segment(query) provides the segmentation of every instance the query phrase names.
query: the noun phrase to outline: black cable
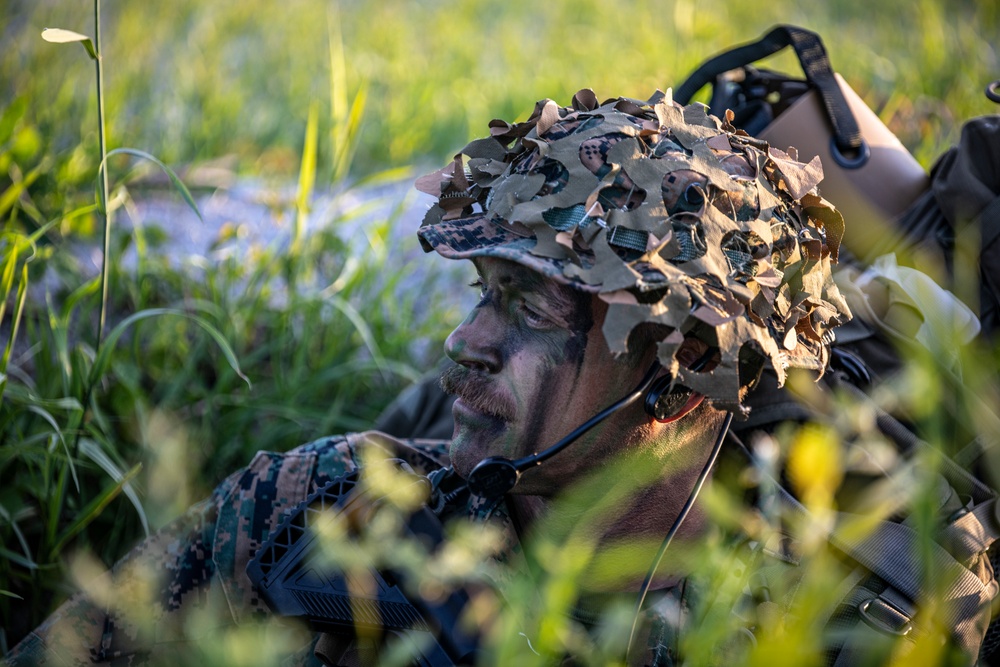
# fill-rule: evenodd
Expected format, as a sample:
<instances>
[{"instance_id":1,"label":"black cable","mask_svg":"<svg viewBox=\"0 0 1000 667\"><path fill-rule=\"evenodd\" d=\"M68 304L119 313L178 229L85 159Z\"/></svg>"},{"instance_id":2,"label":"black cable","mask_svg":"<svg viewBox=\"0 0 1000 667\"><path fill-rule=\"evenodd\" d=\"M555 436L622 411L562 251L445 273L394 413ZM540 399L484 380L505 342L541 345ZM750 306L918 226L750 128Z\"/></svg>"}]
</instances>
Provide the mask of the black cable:
<instances>
[{"instance_id":1,"label":"black cable","mask_svg":"<svg viewBox=\"0 0 1000 667\"><path fill-rule=\"evenodd\" d=\"M538 465L563 449L613 413L629 405L650 390L656 380L656 375L662 367L659 360L655 360L643 378L633 391L618 401L595 415L589 420L575 429L557 443L539 453L535 453L512 462L518 472L523 472L530 467ZM701 371L715 356L715 348L710 348L690 366L690 370L697 372ZM671 382L676 378L671 377Z\"/></svg>"},{"instance_id":2,"label":"black cable","mask_svg":"<svg viewBox=\"0 0 1000 667\"><path fill-rule=\"evenodd\" d=\"M657 373L662 368L660 363L657 359L651 366L644 377L632 392L598 413L571 432L557 443L544 450L514 461L514 467L520 472L540 464L563 449L613 413L631 404L645 393L656 378Z\"/></svg>"},{"instance_id":3,"label":"black cable","mask_svg":"<svg viewBox=\"0 0 1000 667\"><path fill-rule=\"evenodd\" d=\"M647 573L639 592L636 603L634 617L626 651L626 665L627 663L644 601L656 572L677 531L692 508L717 459L730 426L733 416L731 412L727 413L720 432L708 459L695 484L693 489L680 513L667 533Z\"/></svg>"},{"instance_id":4,"label":"black cable","mask_svg":"<svg viewBox=\"0 0 1000 667\"><path fill-rule=\"evenodd\" d=\"M1000 79L992 82L986 86L985 93L988 99L996 103L1000 104Z\"/></svg>"},{"instance_id":5,"label":"black cable","mask_svg":"<svg viewBox=\"0 0 1000 667\"><path fill-rule=\"evenodd\" d=\"M484 498L497 499L509 492L515 487L521 474L526 470L539 465L544 461L558 453L610 415L632 404L652 388L657 380L657 374L662 368L659 360L655 360L634 390L613 404L599 412L555 444L541 451L513 461L505 457L495 456L484 459L477 464L469 474L466 480L469 489L475 494ZM715 352L714 348L709 348L690 368L696 372L702 370L714 356Z\"/></svg>"}]
</instances>

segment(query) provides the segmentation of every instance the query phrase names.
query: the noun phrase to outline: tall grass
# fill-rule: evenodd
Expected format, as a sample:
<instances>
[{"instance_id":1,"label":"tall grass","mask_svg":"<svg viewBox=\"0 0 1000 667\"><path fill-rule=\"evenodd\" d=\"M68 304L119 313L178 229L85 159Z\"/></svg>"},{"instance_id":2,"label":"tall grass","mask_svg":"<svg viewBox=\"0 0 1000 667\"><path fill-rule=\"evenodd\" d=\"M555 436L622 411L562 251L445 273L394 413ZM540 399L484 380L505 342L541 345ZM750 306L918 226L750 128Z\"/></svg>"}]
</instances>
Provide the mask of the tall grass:
<instances>
[{"instance_id":1,"label":"tall grass","mask_svg":"<svg viewBox=\"0 0 1000 667\"><path fill-rule=\"evenodd\" d=\"M323 433L362 429L397 391L436 359L413 356L413 339L442 340L444 325L412 306L418 299L433 311L441 310L435 302L399 288L403 273L386 276L382 270L392 217L367 224L368 249L351 257L333 219L323 231L305 234L317 171L318 115L313 104L305 139L292 233L269 246L244 248L216 264L181 267L149 252L150 231L134 220L130 228L111 225L115 210L134 207L128 182L108 183L109 173L131 173L120 160L139 158L163 168L182 198L195 207L194 197L167 166L149 153L129 148L105 149L103 116L98 118L97 177L97 204L74 207L48 221L35 201L52 195L43 188L30 189L42 175L57 180L52 158L43 154L35 169L22 177L17 162L38 158L41 133L31 123L25 102L5 109L0 159L12 175L1 197L7 217L3 238L0 314L6 337L0 372L0 618L0 649L38 623L67 595L66 558L75 553L92 553L106 565L118 558L136 537L167 521L203 495L226 473L246 463L256 449L285 449ZM333 174L346 177L365 99L356 96L346 116L333 118L331 131L340 141ZM73 264L67 244L86 242L87 228L103 228L100 275L90 278ZM99 68L103 57L100 41L65 31L46 31L52 42L82 41ZM67 206L79 196L51 183ZM64 168L71 169L87 156L75 150ZM122 259L133 246L139 256L133 267Z\"/></svg>"},{"instance_id":2,"label":"tall grass","mask_svg":"<svg viewBox=\"0 0 1000 667\"><path fill-rule=\"evenodd\" d=\"M992 110L981 90L1000 70L996 39L1000 21L995 4L988 0L867 3L844 0L809 7L787 0L763 3L688 0L603 2L470 2L435 4L396 1L323 3L315 0L289 0L280 9L266 0L224 0L211 4L180 0L165 8L114 2L105 7L107 28L104 49L116 66L108 75L107 103L110 135L123 145L140 146L172 164L236 155L243 173L293 175L311 99L319 101L321 116L336 119L328 132L342 132L352 91L366 90L366 121L354 147L354 174L372 173L393 165L429 160L435 165L481 131L490 118L523 115L542 97L568 99L578 88L591 86L601 95L647 96L655 88L676 85L703 59L734 44L759 37L774 23L795 23L821 33L836 66L925 165L956 137L960 120ZM14 1L3 39L8 46L0 56L0 100L25 96L31 109L29 117L58 154L71 151L83 130L94 128L93 87L84 84L86 62L37 44L37 32L49 25L87 25L84 3ZM343 143L321 143L320 182L328 182L336 170ZM769 61L781 70L795 71L792 57L785 54ZM335 79L334 96L327 95L331 76Z\"/></svg>"}]
</instances>

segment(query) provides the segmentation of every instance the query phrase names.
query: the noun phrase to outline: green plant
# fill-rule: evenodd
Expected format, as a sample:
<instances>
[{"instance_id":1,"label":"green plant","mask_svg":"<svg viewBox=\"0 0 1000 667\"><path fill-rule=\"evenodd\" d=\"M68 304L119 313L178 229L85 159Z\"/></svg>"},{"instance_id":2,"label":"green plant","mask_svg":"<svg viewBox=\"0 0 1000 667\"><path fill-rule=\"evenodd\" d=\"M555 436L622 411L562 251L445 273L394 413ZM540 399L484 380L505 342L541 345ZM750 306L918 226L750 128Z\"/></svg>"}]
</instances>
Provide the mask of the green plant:
<instances>
[{"instance_id":1,"label":"green plant","mask_svg":"<svg viewBox=\"0 0 1000 667\"><path fill-rule=\"evenodd\" d=\"M790 1L761 5L679 0L654 7L643 2L455 3L329 3L295 0L278 16L264 0L110 4L103 19L113 27L89 42L91 60L71 59L37 39L36 26L85 20L86 4L15 2L11 5L0 66L0 216L4 216L0 266L0 333L4 338L0 386L0 625L12 640L36 624L77 586L67 574L66 557L89 552L104 566L114 562L140 535L175 516L260 449L285 449L325 433L364 429L398 390L434 362L440 341L459 315L449 296L430 298L392 252L390 219L367 225L372 242L354 257L341 234L343 220L322 220L324 231L308 233L313 197L328 184L347 189L351 179L423 160L439 163L495 115L511 117L543 96L563 97L588 84L600 94L642 94L678 82L699 61L724 47L758 36L773 22L799 22L823 34L835 65L926 166L954 139L962 118L995 110L982 99L981 86L1000 72L995 39L1000 17L993 2L919 3L907 8L844 0L805 9ZM114 183L128 151L107 149L107 136L146 147L172 165L235 154L238 177L284 182L299 174L297 197L274 206L277 219L292 221L291 245L240 246L238 218L219 235L216 258L190 262L158 244L172 220L134 220L131 229L115 224L141 195L164 196L130 174ZM986 345L964 354L961 380L940 381L945 351L911 352L911 370L875 398L885 408L900 408L942 447L997 440L997 350ZM614 663L616 615L604 637L590 641L560 612L591 555L569 529L543 547L565 568L524 584L510 609L533 609L539 589L546 597L529 629L511 619L495 641L495 655L536 661L519 631L542 638L542 655L594 645L593 660ZM811 551L814 602L792 634L771 633L744 661L775 664L781 647L797 646L806 661L816 656L806 621L824 611L828 553ZM846 400L820 405L834 432L866 432L871 412ZM249 659L262 644L229 633L203 652L209 665ZM721 544L709 543L707 550L684 555L710 582L731 568ZM97 278L82 269L70 246L102 233L103 270ZM729 618L712 616L692 636L691 656L708 661L699 651L731 628ZM724 495L707 495L719 525L751 520ZM784 434L774 460L832 436ZM108 86L78 85L93 62L101 79L104 55L116 63ZM927 480L906 469L899 497L919 494ZM772 66L794 72L794 64L778 59ZM131 268L122 260L130 250L139 258ZM89 37L68 35L87 49ZM996 468L991 449L982 465ZM391 218L409 205L400 199ZM130 153L146 165L151 155ZM196 197L176 186L185 201ZM239 372L253 379L251 392Z\"/></svg>"},{"instance_id":2,"label":"green plant","mask_svg":"<svg viewBox=\"0 0 1000 667\"><path fill-rule=\"evenodd\" d=\"M321 433L364 428L404 382L415 379L435 358L413 359L413 336L441 340L447 325L413 307L420 294L400 287L407 273L384 274L388 233L404 202L397 202L394 215L367 225L368 251L351 257L332 220L325 231L305 233L317 167L318 118L315 105L310 112L300 170L299 193L290 212L296 221L289 245L256 246L190 274L168 257L151 254L158 228L135 219L131 230L111 224L116 211L135 209L128 183L103 185L114 159L131 156L161 169L183 201L197 212L194 197L170 168L148 153L130 148L100 149L97 204L78 206L26 232L22 227L42 218L27 192L52 164L47 158L25 177L11 183L0 199L10 212L3 237L0 318L9 332L0 370L0 542L0 613L5 631L15 640L45 617L70 591L66 567L73 554L91 553L106 565L116 560L136 537L172 518L260 448L285 449ZM103 231L101 273L62 293L58 284L72 285L82 274L65 260L75 232L95 219ZM345 174L364 108L363 98L354 100L352 115L341 119L339 171ZM57 42L81 41L91 57L100 60L100 45L77 33L47 30L46 37ZM0 129L16 137L22 105L9 110ZM239 239L224 229L216 247L221 252ZM138 251L135 269L125 269L122 258L132 246ZM56 287L37 285L45 275L57 277ZM425 305L435 313L441 309L433 299ZM45 292L44 303L27 297Z\"/></svg>"}]
</instances>

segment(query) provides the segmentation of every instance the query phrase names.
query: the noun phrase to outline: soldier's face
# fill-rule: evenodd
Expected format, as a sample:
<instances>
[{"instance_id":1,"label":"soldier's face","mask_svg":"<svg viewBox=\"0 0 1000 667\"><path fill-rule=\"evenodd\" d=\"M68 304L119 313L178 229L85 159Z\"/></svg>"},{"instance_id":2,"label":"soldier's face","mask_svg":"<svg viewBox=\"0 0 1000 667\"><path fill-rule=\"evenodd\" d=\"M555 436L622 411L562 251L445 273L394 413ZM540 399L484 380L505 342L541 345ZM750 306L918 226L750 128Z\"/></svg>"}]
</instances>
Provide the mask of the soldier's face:
<instances>
[{"instance_id":1,"label":"soldier's face","mask_svg":"<svg viewBox=\"0 0 1000 667\"><path fill-rule=\"evenodd\" d=\"M644 365L613 358L601 333L606 307L598 298L561 285L510 261L488 258L473 259L479 276L473 286L480 291L480 301L446 341L445 351L457 365L445 373L442 383L446 390L458 396L453 409L455 429L451 452L452 463L459 474L467 475L478 462L489 456L522 457L550 446L599 411L633 389L645 371ZM606 421L541 466L526 473L516 490L542 494L556 490L552 487L601 464L625 440L635 440L648 420L641 416L641 407L633 406Z\"/></svg>"}]
</instances>

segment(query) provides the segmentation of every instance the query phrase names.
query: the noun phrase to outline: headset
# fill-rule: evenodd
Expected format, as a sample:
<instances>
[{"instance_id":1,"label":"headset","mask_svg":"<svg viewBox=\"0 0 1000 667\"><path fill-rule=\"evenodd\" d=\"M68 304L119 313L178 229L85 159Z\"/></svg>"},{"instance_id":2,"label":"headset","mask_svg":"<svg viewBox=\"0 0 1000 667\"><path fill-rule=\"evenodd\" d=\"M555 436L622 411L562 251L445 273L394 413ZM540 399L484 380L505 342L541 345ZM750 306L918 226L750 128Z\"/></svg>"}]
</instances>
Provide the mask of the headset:
<instances>
[{"instance_id":1,"label":"headset","mask_svg":"<svg viewBox=\"0 0 1000 667\"><path fill-rule=\"evenodd\" d=\"M660 360L655 360L635 389L582 424L556 443L544 450L516 460L511 460L504 457L488 457L477 464L469 474L466 484L471 492L487 499L496 501L515 488L523 472L540 464L561 451L606 418L644 396L643 407L647 414L662 423L671 421L688 402L693 393L692 389L676 383L674 375L668 374L657 377L662 367ZM649 568L637 595L632 624L626 651L627 665L645 599L661 562L675 535L692 508L719 455L733 418L732 412L727 412L722 426L707 460L687 500L665 536ZM702 370L714 356L715 350L711 348L689 367L696 372Z\"/></svg>"},{"instance_id":2,"label":"headset","mask_svg":"<svg viewBox=\"0 0 1000 667\"><path fill-rule=\"evenodd\" d=\"M634 390L596 414L553 445L542 451L514 460L503 457L489 457L479 462L470 473L466 481L469 488L475 495L491 500L498 500L514 488L525 471L537 466L561 451L605 419L644 396L643 406L646 413L660 422L668 422L677 415L693 394L691 389L675 382L675 377L669 373L657 378L662 366L660 360L655 360ZM702 370L714 356L715 350L710 349L689 367L696 372Z\"/></svg>"}]
</instances>

